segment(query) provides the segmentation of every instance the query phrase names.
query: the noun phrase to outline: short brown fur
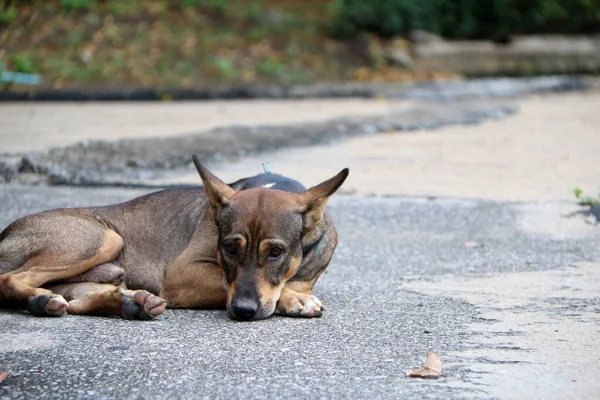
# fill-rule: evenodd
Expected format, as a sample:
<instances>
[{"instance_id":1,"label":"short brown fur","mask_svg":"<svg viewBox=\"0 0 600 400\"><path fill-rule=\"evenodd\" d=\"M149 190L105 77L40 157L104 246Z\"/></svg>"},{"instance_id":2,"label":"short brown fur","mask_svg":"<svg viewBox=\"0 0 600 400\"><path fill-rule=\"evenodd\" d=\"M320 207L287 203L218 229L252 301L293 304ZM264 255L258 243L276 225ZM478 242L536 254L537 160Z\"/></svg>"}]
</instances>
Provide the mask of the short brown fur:
<instances>
[{"instance_id":1,"label":"short brown fur","mask_svg":"<svg viewBox=\"0 0 600 400\"><path fill-rule=\"evenodd\" d=\"M204 185L204 191L193 189L169 190L150 194L128 202L111 206L54 210L25 217L8 226L0 235L0 301L12 306L27 307L33 314L59 316L66 312L74 314L115 315L131 319L150 319L162 313L166 308L227 308L233 318L256 319L269 317L276 308L284 315L310 317L319 316L323 308L312 294L312 287L329 262L337 244L337 233L324 208L327 200L343 182L348 174L347 169L329 180L300 194L259 187L235 190L210 173L193 158Z\"/></svg>"}]
</instances>

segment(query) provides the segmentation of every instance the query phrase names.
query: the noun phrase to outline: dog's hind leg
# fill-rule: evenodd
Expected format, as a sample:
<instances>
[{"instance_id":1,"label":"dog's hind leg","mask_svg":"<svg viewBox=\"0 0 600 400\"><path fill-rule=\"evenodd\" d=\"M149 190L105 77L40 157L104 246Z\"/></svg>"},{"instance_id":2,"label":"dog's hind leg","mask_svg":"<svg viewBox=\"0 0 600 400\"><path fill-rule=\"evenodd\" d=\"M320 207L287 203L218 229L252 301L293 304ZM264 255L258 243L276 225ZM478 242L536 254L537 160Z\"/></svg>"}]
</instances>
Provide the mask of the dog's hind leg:
<instances>
[{"instance_id":1,"label":"dog's hind leg","mask_svg":"<svg viewBox=\"0 0 600 400\"><path fill-rule=\"evenodd\" d=\"M85 272L99 265L115 260L123 247L123 240L118 234L95 219L74 211L70 212L59 210L30 216L17 221L8 227L0 236L0 265L5 273L0 276L0 297L2 301L22 306L26 304L29 311L36 315L60 316L66 312L68 305L63 297L40 286L53 281L62 281Z\"/></svg>"},{"instance_id":2,"label":"dog's hind leg","mask_svg":"<svg viewBox=\"0 0 600 400\"><path fill-rule=\"evenodd\" d=\"M134 319L149 320L163 313L166 307L166 303L163 299L144 290L128 290L123 286L85 282L83 283L74 283L49 286L53 293L62 295L68 302L67 313L81 315L95 315L120 316L126 319Z\"/></svg>"}]
</instances>

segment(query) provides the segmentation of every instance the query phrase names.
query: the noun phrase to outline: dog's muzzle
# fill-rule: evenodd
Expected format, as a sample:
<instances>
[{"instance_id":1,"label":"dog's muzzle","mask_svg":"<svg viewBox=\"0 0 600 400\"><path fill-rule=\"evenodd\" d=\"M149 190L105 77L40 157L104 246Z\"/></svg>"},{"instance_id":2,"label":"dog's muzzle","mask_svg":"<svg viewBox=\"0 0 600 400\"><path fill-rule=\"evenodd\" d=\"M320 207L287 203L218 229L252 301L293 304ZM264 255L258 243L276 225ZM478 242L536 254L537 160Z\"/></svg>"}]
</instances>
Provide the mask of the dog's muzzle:
<instances>
[{"instance_id":1,"label":"dog's muzzle","mask_svg":"<svg viewBox=\"0 0 600 400\"><path fill-rule=\"evenodd\" d=\"M242 320L250 320L254 318L258 312L259 308L259 302L254 299L246 297L238 297L234 296L230 309L230 313L234 318Z\"/></svg>"}]
</instances>

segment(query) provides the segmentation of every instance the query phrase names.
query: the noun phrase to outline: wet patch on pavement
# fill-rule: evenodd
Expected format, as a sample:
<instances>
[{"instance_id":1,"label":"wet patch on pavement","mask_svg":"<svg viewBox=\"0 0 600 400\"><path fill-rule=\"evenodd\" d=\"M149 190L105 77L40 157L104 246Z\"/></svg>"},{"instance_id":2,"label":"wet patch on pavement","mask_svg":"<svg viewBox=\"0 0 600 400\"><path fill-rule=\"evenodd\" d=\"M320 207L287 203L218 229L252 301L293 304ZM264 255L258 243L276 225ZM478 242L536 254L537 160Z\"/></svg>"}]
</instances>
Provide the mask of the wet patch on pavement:
<instances>
[{"instance_id":1,"label":"wet patch on pavement","mask_svg":"<svg viewBox=\"0 0 600 400\"><path fill-rule=\"evenodd\" d=\"M600 263L581 263L577 266L560 270L497 274L486 276L454 276L438 277L428 281L413 281L406 284L404 288L428 295L466 300L486 316L494 318L497 322L491 325L474 324L470 327L474 330L467 340L473 344L465 350L452 352L450 356L456 362L473 370L466 388L477 384L486 386L486 393L492 397L506 398L506 388L511 388L509 398L528 398L534 393L541 398L562 398L574 396L582 398L592 398L600 389L597 377L600 372L599 359L594 350L599 345L600 317ZM573 384L579 387L574 395ZM515 330L521 334L514 335Z\"/></svg>"}]
</instances>

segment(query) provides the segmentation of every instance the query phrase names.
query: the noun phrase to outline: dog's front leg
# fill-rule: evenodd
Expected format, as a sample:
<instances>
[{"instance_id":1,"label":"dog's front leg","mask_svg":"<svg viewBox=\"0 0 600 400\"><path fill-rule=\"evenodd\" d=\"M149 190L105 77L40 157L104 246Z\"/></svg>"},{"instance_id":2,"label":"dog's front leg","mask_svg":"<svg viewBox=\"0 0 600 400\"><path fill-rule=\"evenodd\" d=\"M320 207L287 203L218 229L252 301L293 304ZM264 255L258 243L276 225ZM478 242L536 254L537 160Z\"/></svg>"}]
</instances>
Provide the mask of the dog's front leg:
<instances>
[{"instance_id":1,"label":"dog's front leg","mask_svg":"<svg viewBox=\"0 0 600 400\"><path fill-rule=\"evenodd\" d=\"M295 282L287 282L282 290L280 297L277 303L277 308L281 315L292 317L306 317L304 318L320 317L324 310L323 306L319 299L316 296L312 295L312 285L306 282L293 281Z\"/></svg>"},{"instance_id":2,"label":"dog's front leg","mask_svg":"<svg viewBox=\"0 0 600 400\"><path fill-rule=\"evenodd\" d=\"M166 299L169 308L194 308L198 309L215 308L224 308L226 304L226 297L225 280L223 271L216 261L207 260L203 262L188 262L185 256L168 268L163 289L160 294L161 297Z\"/></svg>"}]
</instances>

